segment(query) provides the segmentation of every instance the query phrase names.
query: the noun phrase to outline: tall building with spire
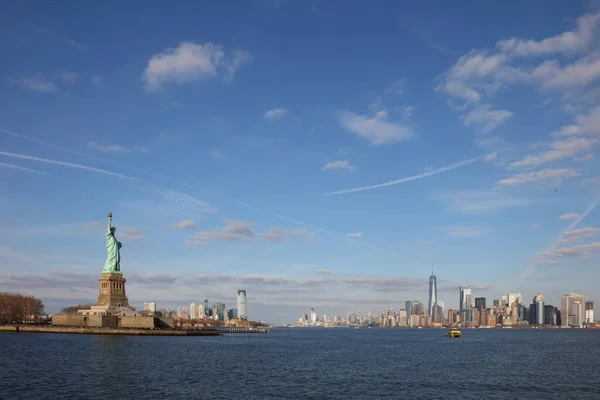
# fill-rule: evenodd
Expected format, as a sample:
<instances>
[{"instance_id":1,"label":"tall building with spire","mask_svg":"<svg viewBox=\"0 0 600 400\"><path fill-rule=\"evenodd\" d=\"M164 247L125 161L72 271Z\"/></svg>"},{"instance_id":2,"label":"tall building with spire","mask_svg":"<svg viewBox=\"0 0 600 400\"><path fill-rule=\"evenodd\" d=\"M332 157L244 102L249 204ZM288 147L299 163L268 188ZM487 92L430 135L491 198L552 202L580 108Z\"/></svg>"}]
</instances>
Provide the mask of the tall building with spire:
<instances>
[{"instance_id":1,"label":"tall building with spire","mask_svg":"<svg viewBox=\"0 0 600 400\"><path fill-rule=\"evenodd\" d=\"M430 277L429 278L429 293L428 310L428 314L431 318L433 315L433 308L437 303L438 298L437 297L437 279L433 272L433 268L432 267L432 272Z\"/></svg>"}]
</instances>

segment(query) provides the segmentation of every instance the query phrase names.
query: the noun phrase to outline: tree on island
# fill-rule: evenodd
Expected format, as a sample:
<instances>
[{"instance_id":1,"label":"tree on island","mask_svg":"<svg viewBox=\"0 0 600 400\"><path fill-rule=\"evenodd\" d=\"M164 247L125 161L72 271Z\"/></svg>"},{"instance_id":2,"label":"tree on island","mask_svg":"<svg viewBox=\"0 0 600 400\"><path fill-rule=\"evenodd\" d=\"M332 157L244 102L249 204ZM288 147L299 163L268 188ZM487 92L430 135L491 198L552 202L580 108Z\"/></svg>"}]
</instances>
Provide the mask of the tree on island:
<instances>
[{"instance_id":1,"label":"tree on island","mask_svg":"<svg viewBox=\"0 0 600 400\"><path fill-rule=\"evenodd\" d=\"M44 306L41 300L31 296L25 296L18 294L4 293L0 293L0 323L5 324L29 322L30 321L37 321L44 311Z\"/></svg>"},{"instance_id":2,"label":"tree on island","mask_svg":"<svg viewBox=\"0 0 600 400\"><path fill-rule=\"evenodd\" d=\"M75 306L71 306L63 308L60 312L60 314L78 314L79 309L80 310L87 310L91 309L91 305L73 305Z\"/></svg>"}]
</instances>

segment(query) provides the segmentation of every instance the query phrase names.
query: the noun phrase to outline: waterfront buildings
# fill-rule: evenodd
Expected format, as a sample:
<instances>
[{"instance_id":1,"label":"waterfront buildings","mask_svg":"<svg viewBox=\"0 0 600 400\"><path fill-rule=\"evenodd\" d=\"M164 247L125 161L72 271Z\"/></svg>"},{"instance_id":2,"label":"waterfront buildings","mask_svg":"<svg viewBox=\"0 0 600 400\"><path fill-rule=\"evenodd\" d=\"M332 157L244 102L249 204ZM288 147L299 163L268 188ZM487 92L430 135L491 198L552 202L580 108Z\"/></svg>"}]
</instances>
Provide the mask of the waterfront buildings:
<instances>
[{"instance_id":1,"label":"waterfront buildings","mask_svg":"<svg viewBox=\"0 0 600 400\"><path fill-rule=\"evenodd\" d=\"M467 310L471 308L471 297L472 293L470 288L467 286L460 286L460 303L459 310L461 318L464 318L464 314Z\"/></svg>"},{"instance_id":2,"label":"waterfront buildings","mask_svg":"<svg viewBox=\"0 0 600 400\"><path fill-rule=\"evenodd\" d=\"M594 321L594 310L593 308L594 304L592 301L589 301L585 302L585 322L588 324L592 324Z\"/></svg>"},{"instance_id":3,"label":"waterfront buildings","mask_svg":"<svg viewBox=\"0 0 600 400\"><path fill-rule=\"evenodd\" d=\"M195 303L191 303L190 306L190 319L194 320L197 319L196 307Z\"/></svg>"},{"instance_id":4,"label":"waterfront buildings","mask_svg":"<svg viewBox=\"0 0 600 400\"><path fill-rule=\"evenodd\" d=\"M437 279L432 270L432 272L429 278L429 287L428 310L428 314L429 316L433 316L433 308L437 303L438 298L437 297Z\"/></svg>"},{"instance_id":5,"label":"waterfront buildings","mask_svg":"<svg viewBox=\"0 0 600 400\"><path fill-rule=\"evenodd\" d=\"M537 327L564 326L580 326L593 323L593 302L583 302L583 295L571 294L562 297L560 309L544 301L544 296L540 293L533 297L530 305L524 305L521 293L511 292L489 301L484 296L473 297L472 289L465 285L459 287L459 310L449 309L445 319L444 312L444 303L437 298L437 278L432 272L428 281L428 299L427 306L416 300L408 300L401 303L404 307L395 310L391 305L380 313L369 313L365 316L358 313L348 313L347 323L343 317L331 317L328 313L323 314L323 318L318 318L315 309L311 308L309 313L305 312L293 325L298 326L322 326L327 327L360 325L374 327L392 328L458 326L463 327L522 327L533 326Z\"/></svg>"},{"instance_id":6,"label":"waterfront buildings","mask_svg":"<svg viewBox=\"0 0 600 400\"><path fill-rule=\"evenodd\" d=\"M246 302L246 291L244 290L238 290L237 295L237 313L239 318L244 320L247 319Z\"/></svg>"},{"instance_id":7,"label":"waterfront buildings","mask_svg":"<svg viewBox=\"0 0 600 400\"><path fill-rule=\"evenodd\" d=\"M518 293L508 293L507 300L507 304L505 304L509 307L513 305L512 304L516 302L520 299L522 300L522 298L521 294L517 292Z\"/></svg>"},{"instance_id":8,"label":"waterfront buildings","mask_svg":"<svg viewBox=\"0 0 600 400\"><path fill-rule=\"evenodd\" d=\"M541 293L538 293L533 299L532 303L530 307L529 316L529 323L532 324L543 325L545 320L544 303L543 297Z\"/></svg>"},{"instance_id":9,"label":"waterfront buildings","mask_svg":"<svg viewBox=\"0 0 600 400\"><path fill-rule=\"evenodd\" d=\"M481 309L485 309L486 307L486 298L484 297L476 297L475 300L475 308L479 310Z\"/></svg>"},{"instance_id":10,"label":"waterfront buildings","mask_svg":"<svg viewBox=\"0 0 600 400\"><path fill-rule=\"evenodd\" d=\"M561 318L562 326L580 326L584 323L585 319L584 306L584 299L583 295L572 293L571 294L567 294L561 297Z\"/></svg>"}]
</instances>

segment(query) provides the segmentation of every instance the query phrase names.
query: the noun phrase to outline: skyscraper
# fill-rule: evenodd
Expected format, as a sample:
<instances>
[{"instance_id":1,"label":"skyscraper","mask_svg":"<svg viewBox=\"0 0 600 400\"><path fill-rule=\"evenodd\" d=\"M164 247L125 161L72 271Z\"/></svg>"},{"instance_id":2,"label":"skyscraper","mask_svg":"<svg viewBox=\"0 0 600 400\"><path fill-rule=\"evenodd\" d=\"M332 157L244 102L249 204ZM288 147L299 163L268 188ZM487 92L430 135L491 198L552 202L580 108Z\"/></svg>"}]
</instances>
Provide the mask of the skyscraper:
<instances>
[{"instance_id":1,"label":"skyscraper","mask_svg":"<svg viewBox=\"0 0 600 400\"><path fill-rule=\"evenodd\" d=\"M471 289L467 286L460 286L460 313L461 319L463 316L463 312L471 308L471 294L472 296Z\"/></svg>"},{"instance_id":2,"label":"skyscraper","mask_svg":"<svg viewBox=\"0 0 600 400\"><path fill-rule=\"evenodd\" d=\"M433 274L433 270L432 268L432 273L429 278L429 295L428 310L428 314L431 318L433 315L433 308L437 303L437 279L435 275Z\"/></svg>"},{"instance_id":3,"label":"skyscraper","mask_svg":"<svg viewBox=\"0 0 600 400\"><path fill-rule=\"evenodd\" d=\"M407 319L410 319L410 317L413 313L413 305L417 303L419 301L413 300L411 301L406 301L405 303L405 307L407 314Z\"/></svg>"},{"instance_id":4,"label":"skyscraper","mask_svg":"<svg viewBox=\"0 0 600 400\"><path fill-rule=\"evenodd\" d=\"M246 291L244 290L238 290L237 299L237 310L238 318L245 320L247 319L246 298Z\"/></svg>"},{"instance_id":5,"label":"skyscraper","mask_svg":"<svg viewBox=\"0 0 600 400\"><path fill-rule=\"evenodd\" d=\"M209 312L208 299L205 298L204 301L204 315L207 317L211 316L209 314Z\"/></svg>"},{"instance_id":6,"label":"skyscraper","mask_svg":"<svg viewBox=\"0 0 600 400\"><path fill-rule=\"evenodd\" d=\"M475 298L475 308L478 310L485 309L486 307L486 298L484 297L479 297Z\"/></svg>"},{"instance_id":7,"label":"skyscraper","mask_svg":"<svg viewBox=\"0 0 600 400\"><path fill-rule=\"evenodd\" d=\"M511 293L508 293L507 302L507 306L510 307L511 307L513 303L517 301L518 298L522 297L520 293L516 293L515 292Z\"/></svg>"},{"instance_id":8,"label":"skyscraper","mask_svg":"<svg viewBox=\"0 0 600 400\"><path fill-rule=\"evenodd\" d=\"M314 325L317 321L317 315L315 310L313 309L315 308L311 308L310 322Z\"/></svg>"},{"instance_id":9,"label":"skyscraper","mask_svg":"<svg viewBox=\"0 0 600 400\"><path fill-rule=\"evenodd\" d=\"M190 306L190 319L193 320L197 319L196 308L196 307L195 303L191 303Z\"/></svg>"},{"instance_id":10,"label":"skyscraper","mask_svg":"<svg viewBox=\"0 0 600 400\"><path fill-rule=\"evenodd\" d=\"M541 293L539 293L534 297L533 302L536 307L535 317L536 317L535 323L541 326L544 322L544 302L543 297Z\"/></svg>"},{"instance_id":11,"label":"skyscraper","mask_svg":"<svg viewBox=\"0 0 600 400\"><path fill-rule=\"evenodd\" d=\"M594 305L592 301L589 301L585 302L585 322L589 324L592 324L594 320L594 312L593 307Z\"/></svg>"},{"instance_id":12,"label":"skyscraper","mask_svg":"<svg viewBox=\"0 0 600 400\"><path fill-rule=\"evenodd\" d=\"M584 308L584 296L579 294L571 293L572 294L567 294L561 297L561 322L563 326L579 326L584 323L585 319Z\"/></svg>"}]
</instances>

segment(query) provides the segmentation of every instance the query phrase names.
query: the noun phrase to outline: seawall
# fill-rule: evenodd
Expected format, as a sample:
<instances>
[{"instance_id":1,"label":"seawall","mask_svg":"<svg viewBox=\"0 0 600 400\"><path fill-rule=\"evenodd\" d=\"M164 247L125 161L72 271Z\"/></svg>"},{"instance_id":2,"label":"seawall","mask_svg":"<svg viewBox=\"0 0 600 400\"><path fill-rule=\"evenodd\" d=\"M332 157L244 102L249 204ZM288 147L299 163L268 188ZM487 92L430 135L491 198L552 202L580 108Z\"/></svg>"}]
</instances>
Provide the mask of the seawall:
<instances>
[{"instance_id":1,"label":"seawall","mask_svg":"<svg viewBox=\"0 0 600 400\"><path fill-rule=\"evenodd\" d=\"M186 330L184 329L140 329L106 328L92 328L70 327L62 327L38 325L0 325L0 332L49 333L74 334L118 335L160 336L216 336L220 334L219 330L213 329Z\"/></svg>"}]
</instances>

